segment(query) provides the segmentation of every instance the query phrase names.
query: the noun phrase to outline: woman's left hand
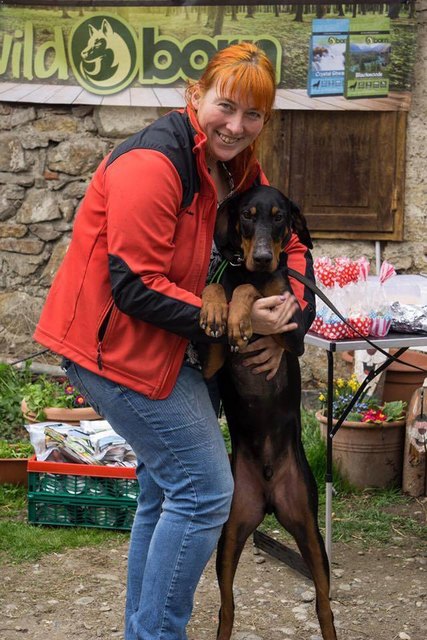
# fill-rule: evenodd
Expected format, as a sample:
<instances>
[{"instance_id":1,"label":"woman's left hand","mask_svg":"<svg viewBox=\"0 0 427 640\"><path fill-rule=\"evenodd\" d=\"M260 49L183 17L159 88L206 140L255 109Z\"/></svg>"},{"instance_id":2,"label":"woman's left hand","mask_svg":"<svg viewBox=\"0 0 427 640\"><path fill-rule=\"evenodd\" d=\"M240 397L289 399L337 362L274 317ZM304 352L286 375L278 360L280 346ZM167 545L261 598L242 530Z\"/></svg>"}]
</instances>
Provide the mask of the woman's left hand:
<instances>
[{"instance_id":1,"label":"woman's left hand","mask_svg":"<svg viewBox=\"0 0 427 640\"><path fill-rule=\"evenodd\" d=\"M298 326L292 319L298 308L298 303L295 297L287 291L281 295L275 295L257 299L252 306L251 315L251 320L253 332L265 336L287 332L295 330Z\"/></svg>"},{"instance_id":2,"label":"woman's left hand","mask_svg":"<svg viewBox=\"0 0 427 640\"><path fill-rule=\"evenodd\" d=\"M241 351L244 355L260 351L257 354L244 359L243 364L245 366L252 367L252 373L255 374L267 373L266 380L271 380L276 374L278 370L284 350L274 339L272 336L263 336L248 345Z\"/></svg>"}]
</instances>

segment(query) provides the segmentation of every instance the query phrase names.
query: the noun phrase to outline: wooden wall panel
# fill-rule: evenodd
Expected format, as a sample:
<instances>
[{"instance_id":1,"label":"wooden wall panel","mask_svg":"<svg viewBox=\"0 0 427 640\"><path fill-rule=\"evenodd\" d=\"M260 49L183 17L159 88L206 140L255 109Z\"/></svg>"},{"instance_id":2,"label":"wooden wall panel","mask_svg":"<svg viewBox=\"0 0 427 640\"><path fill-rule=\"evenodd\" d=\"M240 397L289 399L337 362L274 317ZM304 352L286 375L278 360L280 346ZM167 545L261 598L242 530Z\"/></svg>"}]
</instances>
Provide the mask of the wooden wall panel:
<instances>
[{"instance_id":1,"label":"wooden wall panel","mask_svg":"<svg viewBox=\"0 0 427 640\"><path fill-rule=\"evenodd\" d=\"M273 114L272 120L264 134L259 155L264 169L272 184L281 189L303 209L313 237L321 237L351 239L380 239L403 240L403 208L406 112L336 112L278 111Z\"/></svg>"}]
</instances>

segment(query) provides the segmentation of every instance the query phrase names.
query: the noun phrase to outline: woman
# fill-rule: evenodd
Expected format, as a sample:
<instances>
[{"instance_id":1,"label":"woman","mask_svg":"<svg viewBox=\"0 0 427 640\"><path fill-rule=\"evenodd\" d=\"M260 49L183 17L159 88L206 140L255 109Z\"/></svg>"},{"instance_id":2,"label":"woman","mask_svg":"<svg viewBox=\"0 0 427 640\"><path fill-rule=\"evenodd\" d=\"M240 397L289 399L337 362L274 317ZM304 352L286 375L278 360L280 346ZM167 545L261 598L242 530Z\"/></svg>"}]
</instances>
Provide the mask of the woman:
<instances>
[{"instance_id":1,"label":"woman","mask_svg":"<svg viewBox=\"0 0 427 640\"><path fill-rule=\"evenodd\" d=\"M229 513L233 485L227 455L207 389L198 367L187 365L193 355L188 342L210 341L199 327L200 295L206 281L211 252L217 205L234 190L245 190L257 180L266 182L253 153L255 142L271 112L275 93L274 71L266 55L253 45L246 43L230 47L214 55L200 81L188 87L187 110L171 112L120 145L99 166L89 186L75 222L71 245L53 284L34 336L38 341L64 356L67 374L94 407L130 443L138 458L137 474L141 491L130 542L126 618L126 640L185 640L185 628L191 614L194 591ZM271 378L277 370L282 353L268 334L292 330L296 325L289 322L296 305L295 297L271 297L257 301L252 316L254 331L265 336L247 351L262 350L248 359L255 372L265 371ZM287 247L290 265L306 273L312 261L305 247L293 236ZM295 292L308 317L312 309L304 300L305 291L298 285Z\"/></svg>"}]
</instances>

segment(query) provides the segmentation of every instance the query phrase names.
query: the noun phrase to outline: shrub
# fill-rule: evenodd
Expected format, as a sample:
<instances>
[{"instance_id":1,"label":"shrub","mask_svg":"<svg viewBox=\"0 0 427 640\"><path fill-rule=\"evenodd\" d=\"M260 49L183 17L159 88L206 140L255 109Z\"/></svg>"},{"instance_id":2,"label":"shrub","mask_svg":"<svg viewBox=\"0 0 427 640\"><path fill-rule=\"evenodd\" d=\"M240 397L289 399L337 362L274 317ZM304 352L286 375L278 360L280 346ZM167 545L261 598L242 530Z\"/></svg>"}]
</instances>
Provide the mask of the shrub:
<instances>
[{"instance_id":1,"label":"shrub","mask_svg":"<svg viewBox=\"0 0 427 640\"><path fill-rule=\"evenodd\" d=\"M22 397L22 386L30 380L31 376L30 365L28 361L23 370L18 370L7 364L0 363L0 438L12 441L19 439L24 434L23 425L23 419L20 405Z\"/></svg>"}]
</instances>

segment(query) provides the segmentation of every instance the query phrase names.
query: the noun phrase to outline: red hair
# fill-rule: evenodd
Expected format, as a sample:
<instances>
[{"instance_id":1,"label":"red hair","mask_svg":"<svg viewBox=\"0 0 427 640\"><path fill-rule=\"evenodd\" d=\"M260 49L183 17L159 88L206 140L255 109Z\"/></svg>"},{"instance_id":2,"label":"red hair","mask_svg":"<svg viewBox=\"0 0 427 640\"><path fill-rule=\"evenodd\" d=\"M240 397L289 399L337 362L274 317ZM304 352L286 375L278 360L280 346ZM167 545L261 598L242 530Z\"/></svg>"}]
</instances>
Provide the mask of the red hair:
<instances>
[{"instance_id":1,"label":"red hair","mask_svg":"<svg viewBox=\"0 0 427 640\"><path fill-rule=\"evenodd\" d=\"M191 82L186 91L186 99L188 108L193 109L191 105L191 98L195 91L201 91L202 95L218 82L218 91L230 98L250 101L252 107L265 113L264 122L267 122L270 117L274 102L276 89L276 81L275 72L272 64L265 52L252 43L242 41L242 43L230 46L217 52L210 60L198 82ZM255 142L238 155L232 162L237 175L240 179L239 186L242 184L255 162Z\"/></svg>"}]
</instances>

